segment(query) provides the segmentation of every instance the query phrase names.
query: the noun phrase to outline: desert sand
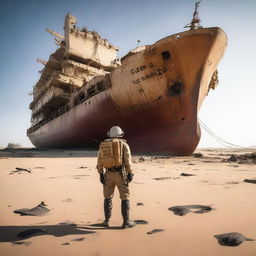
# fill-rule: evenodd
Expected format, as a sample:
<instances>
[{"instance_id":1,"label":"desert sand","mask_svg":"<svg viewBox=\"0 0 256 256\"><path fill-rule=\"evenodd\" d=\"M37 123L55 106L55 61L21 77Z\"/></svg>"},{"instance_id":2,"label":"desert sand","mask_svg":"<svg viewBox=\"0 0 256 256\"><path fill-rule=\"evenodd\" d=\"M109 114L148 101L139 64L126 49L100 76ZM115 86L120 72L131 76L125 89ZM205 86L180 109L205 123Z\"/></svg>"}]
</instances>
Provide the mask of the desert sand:
<instances>
[{"instance_id":1,"label":"desert sand","mask_svg":"<svg viewBox=\"0 0 256 256\"><path fill-rule=\"evenodd\" d=\"M31 255L44 256L52 255L101 256L127 255L144 256L158 255L187 256L214 256L218 255L229 256L253 256L256 252L256 241L243 241L237 246L221 245L215 236L228 233L237 232L250 239L256 239L256 227L255 223L256 209L256 168L255 159L246 156L238 157L240 155L251 154L256 148L246 149L213 149L197 150L195 155L188 157L151 157L133 156L133 166L135 177L130 185L131 195L131 208L130 217L139 223L133 228L121 229L122 220L119 195L116 189L113 201L114 206L109 230L98 225L103 221L103 199L102 188L96 169L96 151L52 150L16 150L0 150L0 256L27 256ZM40 207L32 210L37 215L33 216L18 214L19 210L25 208L31 209L42 203ZM184 206L185 211L178 211L176 206ZM27 169L21 171L17 167ZM43 208L43 215L39 214Z\"/></svg>"}]
</instances>

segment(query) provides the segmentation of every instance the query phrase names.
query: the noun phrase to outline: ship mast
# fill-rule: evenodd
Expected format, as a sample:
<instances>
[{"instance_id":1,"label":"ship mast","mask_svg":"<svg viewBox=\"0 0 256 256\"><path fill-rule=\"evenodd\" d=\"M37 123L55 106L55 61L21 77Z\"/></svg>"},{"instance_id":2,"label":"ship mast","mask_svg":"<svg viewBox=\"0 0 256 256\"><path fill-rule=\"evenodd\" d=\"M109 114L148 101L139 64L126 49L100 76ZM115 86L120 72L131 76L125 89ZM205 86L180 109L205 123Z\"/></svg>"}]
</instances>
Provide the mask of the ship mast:
<instances>
[{"instance_id":1,"label":"ship mast","mask_svg":"<svg viewBox=\"0 0 256 256\"><path fill-rule=\"evenodd\" d=\"M191 23L186 25L185 28L189 27L191 29L189 30L193 30L197 29L202 28L201 24L200 23L201 21L199 17L198 11L199 5L201 1L202 0L198 1L195 4L195 9L193 15L193 19L192 17Z\"/></svg>"}]
</instances>

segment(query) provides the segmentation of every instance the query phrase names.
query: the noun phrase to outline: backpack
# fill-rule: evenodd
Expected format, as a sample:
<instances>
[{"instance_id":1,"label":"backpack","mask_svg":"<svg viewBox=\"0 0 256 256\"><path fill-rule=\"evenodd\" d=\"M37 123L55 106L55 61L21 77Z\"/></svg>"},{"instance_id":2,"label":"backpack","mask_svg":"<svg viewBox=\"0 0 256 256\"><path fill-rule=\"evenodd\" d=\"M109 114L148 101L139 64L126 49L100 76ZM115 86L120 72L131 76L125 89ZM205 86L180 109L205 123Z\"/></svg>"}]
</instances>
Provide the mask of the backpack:
<instances>
[{"instance_id":1,"label":"backpack","mask_svg":"<svg viewBox=\"0 0 256 256\"><path fill-rule=\"evenodd\" d=\"M112 141L105 141L100 144L100 151L102 158L102 163L103 167L107 168L118 167L122 165L123 163L122 144L122 142L121 141L117 139L113 139Z\"/></svg>"}]
</instances>

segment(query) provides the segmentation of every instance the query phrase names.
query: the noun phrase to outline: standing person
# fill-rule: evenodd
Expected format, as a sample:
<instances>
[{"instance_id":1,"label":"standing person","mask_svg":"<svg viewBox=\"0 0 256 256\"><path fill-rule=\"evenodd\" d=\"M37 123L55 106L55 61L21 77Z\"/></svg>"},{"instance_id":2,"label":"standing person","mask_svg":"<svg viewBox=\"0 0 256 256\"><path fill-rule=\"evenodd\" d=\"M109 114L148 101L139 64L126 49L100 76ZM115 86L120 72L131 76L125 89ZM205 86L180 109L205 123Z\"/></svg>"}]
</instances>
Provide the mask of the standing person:
<instances>
[{"instance_id":1,"label":"standing person","mask_svg":"<svg viewBox=\"0 0 256 256\"><path fill-rule=\"evenodd\" d=\"M112 200L114 193L115 185L118 188L121 200L121 211L123 218L123 223L122 227L125 228L134 226L134 222L130 221L129 216L129 207L130 209L129 198L130 194L129 187L129 182L131 182L133 178L133 172L131 168L131 154L129 146L123 138L124 133L119 126L113 126L107 134L109 138L102 142L101 141L100 147L98 153L97 164L97 168L100 175L100 180L103 185L104 201L104 207L105 219L103 223L104 226L109 227L109 221L111 216L112 206Z\"/></svg>"}]
</instances>

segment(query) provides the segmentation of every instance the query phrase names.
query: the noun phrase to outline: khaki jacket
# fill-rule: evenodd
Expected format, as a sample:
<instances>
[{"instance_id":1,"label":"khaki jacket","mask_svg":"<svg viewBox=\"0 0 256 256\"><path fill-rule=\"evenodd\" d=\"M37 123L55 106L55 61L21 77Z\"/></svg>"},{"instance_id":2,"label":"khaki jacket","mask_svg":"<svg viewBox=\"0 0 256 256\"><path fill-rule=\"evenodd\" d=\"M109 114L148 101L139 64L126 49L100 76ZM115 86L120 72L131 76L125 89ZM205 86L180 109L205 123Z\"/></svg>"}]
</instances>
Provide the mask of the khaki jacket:
<instances>
[{"instance_id":1,"label":"khaki jacket","mask_svg":"<svg viewBox=\"0 0 256 256\"><path fill-rule=\"evenodd\" d=\"M123 155L123 164L127 173L133 173L131 166L131 153L129 145L128 145L124 139L117 138L121 142ZM99 173L105 172L102 164L102 157L100 149L98 152L97 159L97 168ZM112 139L108 139L105 141L111 141L114 139L110 138Z\"/></svg>"}]
</instances>

